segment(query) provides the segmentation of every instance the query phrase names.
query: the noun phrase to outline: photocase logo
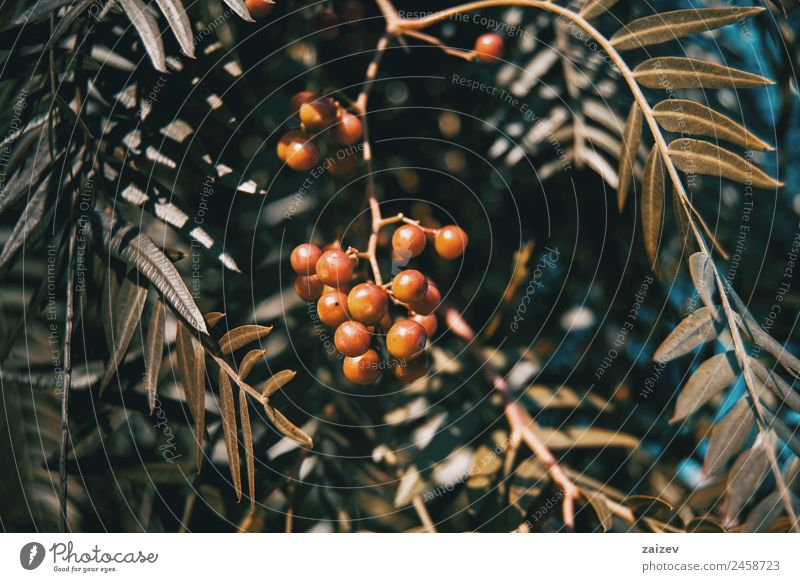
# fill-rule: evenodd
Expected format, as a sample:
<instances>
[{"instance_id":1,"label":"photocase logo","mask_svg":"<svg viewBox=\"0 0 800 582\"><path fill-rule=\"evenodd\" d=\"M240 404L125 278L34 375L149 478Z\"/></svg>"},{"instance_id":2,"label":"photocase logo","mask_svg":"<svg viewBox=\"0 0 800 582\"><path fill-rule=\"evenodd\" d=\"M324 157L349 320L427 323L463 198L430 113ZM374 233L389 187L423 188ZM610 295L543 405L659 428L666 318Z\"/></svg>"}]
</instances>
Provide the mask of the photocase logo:
<instances>
[{"instance_id":1,"label":"photocase logo","mask_svg":"<svg viewBox=\"0 0 800 582\"><path fill-rule=\"evenodd\" d=\"M35 542L30 542L23 546L20 552L20 562L23 568L27 570L33 570L40 566L44 559L46 552L44 547L42 544Z\"/></svg>"}]
</instances>

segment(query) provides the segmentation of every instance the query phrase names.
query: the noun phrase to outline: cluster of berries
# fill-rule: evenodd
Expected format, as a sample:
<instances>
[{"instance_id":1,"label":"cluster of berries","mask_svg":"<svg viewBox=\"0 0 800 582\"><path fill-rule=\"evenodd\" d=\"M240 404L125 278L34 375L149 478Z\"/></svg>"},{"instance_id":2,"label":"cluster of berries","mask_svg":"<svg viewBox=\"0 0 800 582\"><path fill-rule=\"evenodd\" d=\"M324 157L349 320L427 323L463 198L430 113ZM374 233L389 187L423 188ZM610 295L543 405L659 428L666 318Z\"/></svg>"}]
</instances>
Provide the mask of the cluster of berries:
<instances>
[{"instance_id":1,"label":"cluster of berries","mask_svg":"<svg viewBox=\"0 0 800 582\"><path fill-rule=\"evenodd\" d=\"M277 148L278 158L295 171L308 171L319 164L321 156L320 149L315 140L324 132L330 142L335 146L344 147L326 160L325 167L334 177L343 177L352 173L358 165L359 153L354 146L361 140L364 130L363 125L359 117L345 110L339 102L329 97L320 97L309 91L302 91L291 97L290 106L292 114L298 117L301 123L301 128L290 130L280 138Z\"/></svg>"},{"instance_id":2,"label":"cluster of berries","mask_svg":"<svg viewBox=\"0 0 800 582\"><path fill-rule=\"evenodd\" d=\"M317 301L317 314L321 323L335 329L334 345L344 358L343 372L348 381L366 386L376 380L384 368L391 367L399 380L406 383L413 382L426 374L428 365L425 350L427 340L435 334L437 327L436 309L441 302L441 293L435 284L420 271L412 269L403 270L388 284L380 285L371 280L353 285L354 273L358 260L365 255L352 247L344 251L338 243L321 249L310 242L295 247L290 258L292 269L296 272L295 291L305 301ZM393 262L405 265L409 259L419 256L426 248L429 236L433 238L436 252L441 257L450 260L460 257L466 248L468 236L460 227L452 225L437 229L425 228L412 221L408 221L394 231L391 241ZM407 317L394 320L389 312L392 304L406 311ZM393 361L383 362L377 346L382 341Z\"/></svg>"}]
</instances>

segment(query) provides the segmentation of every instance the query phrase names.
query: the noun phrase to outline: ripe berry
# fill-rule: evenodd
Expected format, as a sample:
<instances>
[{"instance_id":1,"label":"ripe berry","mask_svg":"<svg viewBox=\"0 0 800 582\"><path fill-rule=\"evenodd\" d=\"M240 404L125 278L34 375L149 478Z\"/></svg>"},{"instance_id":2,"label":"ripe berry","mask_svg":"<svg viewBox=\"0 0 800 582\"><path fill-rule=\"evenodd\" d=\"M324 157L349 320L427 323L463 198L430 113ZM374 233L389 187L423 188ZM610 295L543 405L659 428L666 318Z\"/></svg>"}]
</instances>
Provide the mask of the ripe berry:
<instances>
[{"instance_id":1,"label":"ripe berry","mask_svg":"<svg viewBox=\"0 0 800 582\"><path fill-rule=\"evenodd\" d=\"M305 128L311 131L323 131L332 125L336 120L336 107L333 101L329 98L321 98L314 101L302 103L299 109L299 117Z\"/></svg>"},{"instance_id":2,"label":"ripe berry","mask_svg":"<svg viewBox=\"0 0 800 582\"><path fill-rule=\"evenodd\" d=\"M450 225L438 230L435 239L435 247L438 254L443 258L449 260L455 259L462 255L468 243L468 237L464 230L459 227L454 225Z\"/></svg>"},{"instance_id":3,"label":"ripe berry","mask_svg":"<svg viewBox=\"0 0 800 582\"><path fill-rule=\"evenodd\" d=\"M405 303L423 302L427 293L428 283L427 278L420 272L416 270L410 269L400 272L394 279L392 285L392 290L396 298Z\"/></svg>"},{"instance_id":4,"label":"ripe berry","mask_svg":"<svg viewBox=\"0 0 800 582\"><path fill-rule=\"evenodd\" d=\"M486 33L476 39L474 50L480 60L487 63L492 63L497 61L502 57L504 50L504 41L500 36L494 33Z\"/></svg>"},{"instance_id":5,"label":"ripe berry","mask_svg":"<svg viewBox=\"0 0 800 582\"><path fill-rule=\"evenodd\" d=\"M435 311L441 301L441 295L437 287L429 280L428 288L424 300L420 302L411 304L410 306L416 314L425 315L429 315Z\"/></svg>"},{"instance_id":6,"label":"ripe berry","mask_svg":"<svg viewBox=\"0 0 800 582\"><path fill-rule=\"evenodd\" d=\"M275 7L275 3L270 3L266 0L246 0L245 4L250 14L254 18L262 18L270 14Z\"/></svg>"},{"instance_id":7,"label":"ripe berry","mask_svg":"<svg viewBox=\"0 0 800 582\"><path fill-rule=\"evenodd\" d=\"M356 384L363 385L369 384L376 380L380 374L381 360L376 350L370 349L366 353L357 357L345 357L343 364L343 372L345 377L350 381Z\"/></svg>"},{"instance_id":8,"label":"ripe berry","mask_svg":"<svg viewBox=\"0 0 800 582\"><path fill-rule=\"evenodd\" d=\"M358 143L363 135L363 125L360 119L356 116L347 112L343 112L339 117L336 124L331 130L331 137L336 144L343 145L352 145Z\"/></svg>"},{"instance_id":9,"label":"ripe berry","mask_svg":"<svg viewBox=\"0 0 800 582\"><path fill-rule=\"evenodd\" d=\"M426 332L428 338L432 338L435 334L438 328L438 320L435 314L423 315L416 313L412 319L421 325L422 325Z\"/></svg>"},{"instance_id":10,"label":"ripe berry","mask_svg":"<svg viewBox=\"0 0 800 582\"><path fill-rule=\"evenodd\" d=\"M347 303L349 311L353 319L365 324L374 324L380 321L388 311L388 297L385 291L373 282L366 282L355 286L349 293Z\"/></svg>"},{"instance_id":11,"label":"ripe berry","mask_svg":"<svg viewBox=\"0 0 800 582\"><path fill-rule=\"evenodd\" d=\"M312 102L317 99L317 95L310 91L305 90L297 93L291 98L290 103L290 110L293 115L298 115L301 107L304 103L308 103Z\"/></svg>"},{"instance_id":12,"label":"ripe berry","mask_svg":"<svg viewBox=\"0 0 800 582\"><path fill-rule=\"evenodd\" d=\"M419 256L425 248L427 242L425 233L420 227L410 224L406 224L397 228L392 237L392 247L395 252L404 255L408 258Z\"/></svg>"},{"instance_id":13,"label":"ripe berry","mask_svg":"<svg viewBox=\"0 0 800 582\"><path fill-rule=\"evenodd\" d=\"M396 378L400 381L406 384L410 384L426 375L428 370L428 363L427 358L423 356L412 360L408 360L400 362L395 366L393 371Z\"/></svg>"},{"instance_id":14,"label":"ripe berry","mask_svg":"<svg viewBox=\"0 0 800 582\"><path fill-rule=\"evenodd\" d=\"M316 264L316 273L320 280L326 285L338 288L345 286L349 283L352 278L354 265L353 262L345 252L340 250L328 250L323 253Z\"/></svg>"},{"instance_id":15,"label":"ripe berry","mask_svg":"<svg viewBox=\"0 0 800 582\"><path fill-rule=\"evenodd\" d=\"M370 348L371 340L371 334L363 324L355 321L346 321L339 326L336 331L334 337L335 348L346 357L355 357L363 355Z\"/></svg>"},{"instance_id":16,"label":"ripe berry","mask_svg":"<svg viewBox=\"0 0 800 582\"><path fill-rule=\"evenodd\" d=\"M347 309L347 294L337 290L323 294L319 299L317 306L318 317L323 324L332 327L338 327L349 319L349 315Z\"/></svg>"},{"instance_id":17,"label":"ripe berry","mask_svg":"<svg viewBox=\"0 0 800 582\"><path fill-rule=\"evenodd\" d=\"M328 170L331 175L337 178L343 178L352 174L356 169L358 165L358 156L353 154L350 155L330 157L329 162Z\"/></svg>"},{"instance_id":18,"label":"ripe berry","mask_svg":"<svg viewBox=\"0 0 800 582\"><path fill-rule=\"evenodd\" d=\"M299 275L295 280L294 287L296 294L305 301L314 301L320 298L323 292L323 283L314 275L311 276Z\"/></svg>"},{"instance_id":19,"label":"ripe berry","mask_svg":"<svg viewBox=\"0 0 800 582\"><path fill-rule=\"evenodd\" d=\"M392 326L386 337L386 343L388 352L396 358L404 360L409 360L418 356L423 352L427 338L426 330L418 323L409 319L405 319L399 321Z\"/></svg>"},{"instance_id":20,"label":"ripe berry","mask_svg":"<svg viewBox=\"0 0 800 582\"><path fill-rule=\"evenodd\" d=\"M303 141L295 139L286 147L286 164L292 169L298 171L309 171L319 163L320 156L320 152L316 144L310 141Z\"/></svg>"},{"instance_id":21,"label":"ripe berry","mask_svg":"<svg viewBox=\"0 0 800 582\"><path fill-rule=\"evenodd\" d=\"M277 148L277 153L278 157L281 161L286 162L287 156L287 150L290 144L296 141L303 143L310 140L309 139L304 132L298 129L296 129L287 131L280 139Z\"/></svg>"},{"instance_id":22,"label":"ripe berry","mask_svg":"<svg viewBox=\"0 0 800 582\"><path fill-rule=\"evenodd\" d=\"M322 252L317 245L309 243L305 243L296 247L292 252L290 256L290 262L293 269L297 274L305 275L314 274L317 262L321 256Z\"/></svg>"}]
</instances>

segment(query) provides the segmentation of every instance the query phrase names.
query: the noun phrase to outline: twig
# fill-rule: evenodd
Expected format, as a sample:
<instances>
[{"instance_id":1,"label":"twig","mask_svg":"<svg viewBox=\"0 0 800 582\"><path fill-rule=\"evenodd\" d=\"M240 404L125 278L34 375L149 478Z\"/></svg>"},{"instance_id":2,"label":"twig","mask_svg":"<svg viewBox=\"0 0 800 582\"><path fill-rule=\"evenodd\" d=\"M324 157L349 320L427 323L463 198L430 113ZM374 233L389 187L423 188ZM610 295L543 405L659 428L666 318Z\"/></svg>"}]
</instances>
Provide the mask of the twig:
<instances>
[{"instance_id":1,"label":"twig","mask_svg":"<svg viewBox=\"0 0 800 582\"><path fill-rule=\"evenodd\" d=\"M71 383L72 361L71 343L74 313L74 267L75 249L77 242L77 228L74 224L71 228L68 253L66 301L66 318L63 348L63 360L64 368L60 412L59 459L59 477L60 531L65 534L68 530L67 509L68 497L67 493L68 481L66 467L67 448L69 440L69 400Z\"/></svg>"}]
</instances>

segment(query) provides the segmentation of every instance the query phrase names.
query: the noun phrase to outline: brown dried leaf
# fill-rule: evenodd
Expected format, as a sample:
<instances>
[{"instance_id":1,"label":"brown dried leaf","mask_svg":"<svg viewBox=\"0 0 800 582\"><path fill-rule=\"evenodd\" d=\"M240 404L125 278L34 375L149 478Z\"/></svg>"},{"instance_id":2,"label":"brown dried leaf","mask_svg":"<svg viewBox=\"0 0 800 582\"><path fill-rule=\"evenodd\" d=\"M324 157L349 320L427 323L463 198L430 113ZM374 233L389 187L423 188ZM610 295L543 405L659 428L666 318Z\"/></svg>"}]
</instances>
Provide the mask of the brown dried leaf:
<instances>
[{"instance_id":1,"label":"brown dried leaf","mask_svg":"<svg viewBox=\"0 0 800 582\"><path fill-rule=\"evenodd\" d=\"M726 505L725 509L728 521L735 519L744 505L749 501L760 485L769 470L768 456L760 446L755 446L740 455L733 464L728 476L726 495Z\"/></svg>"},{"instance_id":2,"label":"brown dried leaf","mask_svg":"<svg viewBox=\"0 0 800 582\"><path fill-rule=\"evenodd\" d=\"M700 345L716 338L722 329L719 308L713 309L702 307L685 318L669 335L661 344L654 354L654 361L664 363L691 352Z\"/></svg>"},{"instance_id":3,"label":"brown dried leaf","mask_svg":"<svg viewBox=\"0 0 800 582\"><path fill-rule=\"evenodd\" d=\"M656 105L653 109L654 115L661 127L667 131L682 134L687 133L706 136L729 142L747 149L752 149L771 152L774 148L760 139L740 124L723 114L695 101L680 99L666 99Z\"/></svg>"},{"instance_id":4,"label":"brown dried leaf","mask_svg":"<svg viewBox=\"0 0 800 582\"><path fill-rule=\"evenodd\" d=\"M647 160L642 185L642 218L643 232L646 252L654 272L658 275L658 250L663 224L663 209L665 188L664 177L664 166L658 148L654 145Z\"/></svg>"},{"instance_id":5,"label":"brown dried leaf","mask_svg":"<svg viewBox=\"0 0 800 582\"><path fill-rule=\"evenodd\" d=\"M687 138L679 138L670 143L669 148L670 159L678 169L691 176L697 174L714 176L733 180L760 188L777 188L784 184L776 180L744 158L709 142Z\"/></svg>"},{"instance_id":6,"label":"brown dried leaf","mask_svg":"<svg viewBox=\"0 0 800 582\"><path fill-rule=\"evenodd\" d=\"M710 62L686 57L657 57L645 61L634 69L634 77L644 87L655 89L662 88L666 85L673 89L700 88L710 89L719 88L739 88L760 87L774 85L772 81L758 75Z\"/></svg>"},{"instance_id":7,"label":"brown dried leaf","mask_svg":"<svg viewBox=\"0 0 800 582\"><path fill-rule=\"evenodd\" d=\"M662 43L711 30L734 23L740 20L762 12L765 8L757 7L739 7L735 10L731 7L725 8L707 8L678 10L663 12L635 20L624 26L611 37L611 44L618 50L629 50Z\"/></svg>"},{"instance_id":8,"label":"brown dried leaf","mask_svg":"<svg viewBox=\"0 0 800 582\"><path fill-rule=\"evenodd\" d=\"M608 504L608 498L603 494L597 491L582 490L580 491L593 508L604 531L605 532L609 531L613 525L613 516Z\"/></svg>"},{"instance_id":9,"label":"brown dried leaf","mask_svg":"<svg viewBox=\"0 0 800 582\"><path fill-rule=\"evenodd\" d=\"M297 372L292 370L283 370L278 372L263 383L260 388L263 397L267 399L270 397L284 386L296 376Z\"/></svg>"},{"instance_id":10,"label":"brown dried leaf","mask_svg":"<svg viewBox=\"0 0 800 582\"><path fill-rule=\"evenodd\" d=\"M748 516L745 527L746 532L754 533L767 532L771 528L784 512L784 506L780 491L774 491L755 506Z\"/></svg>"},{"instance_id":11,"label":"brown dried leaf","mask_svg":"<svg viewBox=\"0 0 800 582\"><path fill-rule=\"evenodd\" d=\"M289 421L280 411L265 403L264 406L266 414L271 423L286 437L308 448L313 448L313 442L311 438L299 428Z\"/></svg>"},{"instance_id":12,"label":"brown dried leaf","mask_svg":"<svg viewBox=\"0 0 800 582\"><path fill-rule=\"evenodd\" d=\"M204 315L204 318L208 325L208 326L213 327L222 320L225 316L225 314L221 312L213 311L214 312L209 312Z\"/></svg>"},{"instance_id":13,"label":"brown dried leaf","mask_svg":"<svg viewBox=\"0 0 800 582\"><path fill-rule=\"evenodd\" d=\"M241 500L242 493L240 464L238 448L238 440L234 397L230 380L226 372L222 368L219 371L219 403L223 432L228 460L233 482L237 497L237 501Z\"/></svg>"},{"instance_id":14,"label":"brown dried leaf","mask_svg":"<svg viewBox=\"0 0 800 582\"><path fill-rule=\"evenodd\" d=\"M797 412L800 412L800 395L795 388L773 371L769 369L758 360L752 357L748 359L750 367L757 379L772 392L779 397L791 408Z\"/></svg>"},{"instance_id":15,"label":"brown dried leaf","mask_svg":"<svg viewBox=\"0 0 800 582\"><path fill-rule=\"evenodd\" d=\"M606 12L620 0L589 0L580 13L581 16L587 19L595 18Z\"/></svg>"},{"instance_id":16,"label":"brown dried leaf","mask_svg":"<svg viewBox=\"0 0 800 582\"><path fill-rule=\"evenodd\" d=\"M754 425L754 418L747 400L743 396L727 415L714 426L709 441L703 468L704 475L711 476L722 468L732 456L740 451L749 437Z\"/></svg>"},{"instance_id":17,"label":"brown dried leaf","mask_svg":"<svg viewBox=\"0 0 800 582\"><path fill-rule=\"evenodd\" d=\"M634 103L630 111L622 137L618 175L619 179L619 185L617 190L618 198L618 209L620 213L623 211L630 186L633 170L641 142L643 121L642 112L638 104Z\"/></svg>"},{"instance_id":18,"label":"brown dried leaf","mask_svg":"<svg viewBox=\"0 0 800 582\"><path fill-rule=\"evenodd\" d=\"M263 360L267 351L266 349L255 349L248 352L243 359L239 367L239 377L244 381L257 363Z\"/></svg>"},{"instance_id":19,"label":"brown dried leaf","mask_svg":"<svg viewBox=\"0 0 800 582\"><path fill-rule=\"evenodd\" d=\"M678 422L692 414L719 392L731 385L741 373L733 350L713 356L702 363L692 375L681 392L677 400L674 415L670 423Z\"/></svg>"},{"instance_id":20,"label":"brown dried leaf","mask_svg":"<svg viewBox=\"0 0 800 582\"><path fill-rule=\"evenodd\" d=\"M714 307L713 299L716 289L714 274L714 266L709 256L705 252L699 251L690 256L689 263L690 273L697 292L706 307L710 308Z\"/></svg>"},{"instance_id":21,"label":"brown dried leaf","mask_svg":"<svg viewBox=\"0 0 800 582\"><path fill-rule=\"evenodd\" d=\"M220 348L223 354L227 355L253 342L261 339L272 331L272 326L250 325L244 325L233 329L226 333L219 341Z\"/></svg>"},{"instance_id":22,"label":"brown dried leaf","mask_svg":"<svg viewBox=\"0 0 800 582\"><path fill-rule=\"evenodd\" d=\"M239 390L239 408L242 430L248 480L248 488L250 500L250 514L254 513L255 505L255 476L253 435L250 420L248 403L246 394L243 390Z\"/></svg>"},{"instance_id":23,"label":"brown dried leaf","mask_svg":"<svg viewBox=\"0 0 800 582\"><path fill-rule=\"evenodd\" d=\"M205 423L205 365L204 350L199 340L193 336L186 326L179 322L177 328L176 347L179 369L181 375L185 398L187 402L195 423L196 431L196 447L195 451L197 471L199 472L202 465L202 451L204 439Z\"/></svg>"},{"instance_id":24,"label":"brown dried leaf","mask_svg":"<svg viewBox=\"0 0 800 582\"><path fill-rule=\"evenodd\" d=\"M163 354L165 331L165 306L161 299L157 298L153 309L145 342L145 350L144 354L145 364L145 373L144 382L148 400L150 415L154 412L157 393L157 387Z\"/></svg>"}]
</instances>

